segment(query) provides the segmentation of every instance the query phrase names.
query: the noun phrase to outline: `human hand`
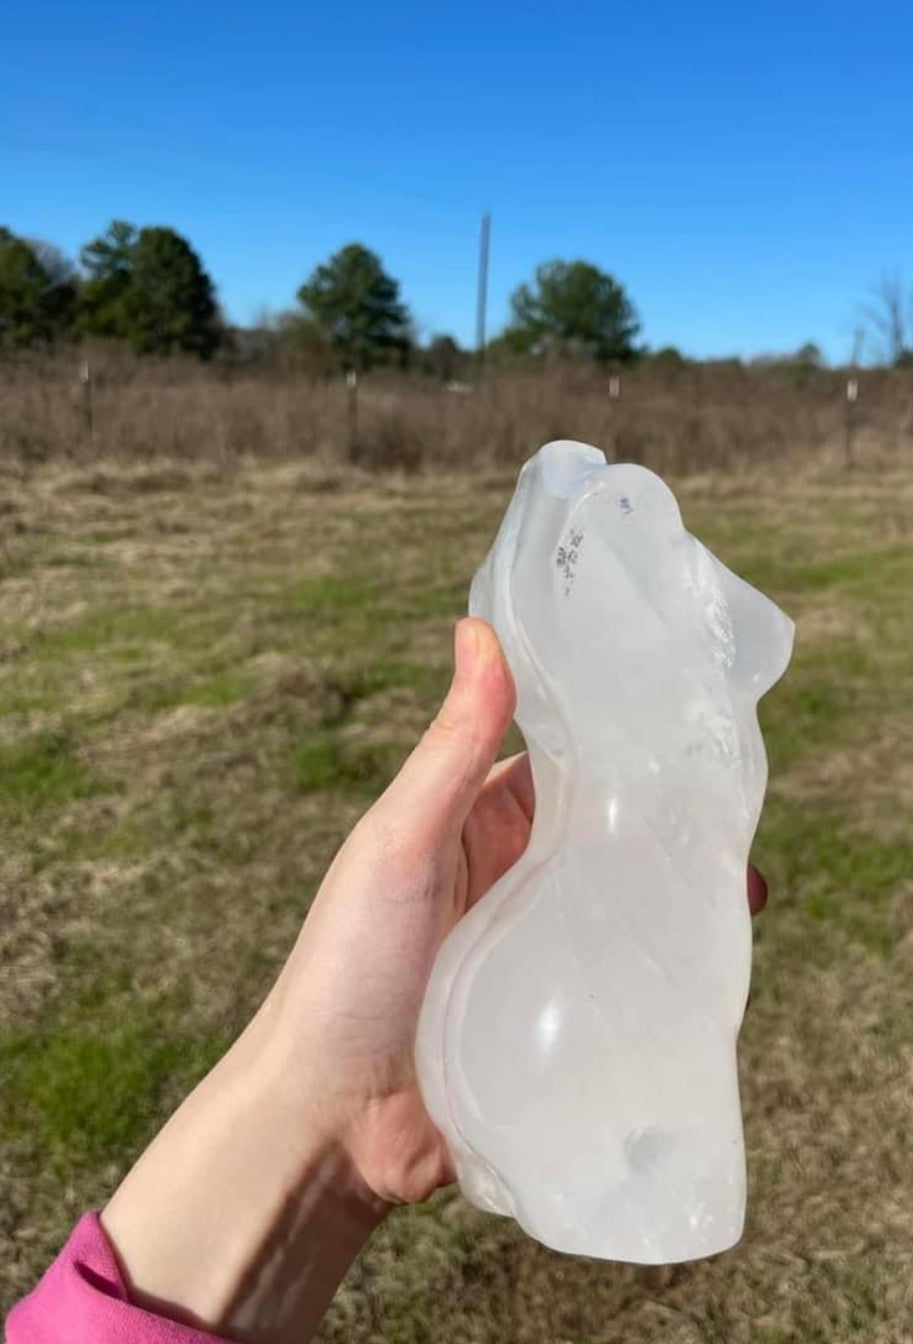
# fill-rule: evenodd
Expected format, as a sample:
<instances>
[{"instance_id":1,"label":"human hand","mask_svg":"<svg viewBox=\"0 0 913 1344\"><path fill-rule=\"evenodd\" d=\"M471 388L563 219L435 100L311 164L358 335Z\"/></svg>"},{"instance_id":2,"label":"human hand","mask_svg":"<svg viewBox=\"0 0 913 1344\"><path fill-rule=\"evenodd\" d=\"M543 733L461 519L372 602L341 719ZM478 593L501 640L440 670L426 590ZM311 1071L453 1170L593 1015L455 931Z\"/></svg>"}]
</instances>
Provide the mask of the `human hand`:
<instances>
[{"instance_id":1,"label":"human hand","mask_svg":"<svg viewBox=\"0 0 913 1344\"><path fill-rule=\"evenodd\" d=\"M394 1203L422 1199L452 1174L446 1146L425 1111L415 1081L413 1050L418 1013L437 949L454 923L523 852L529 837L534 802L526 754L491 768L514 707L513 682L493 630L482 621L464 620L455 631L455 678L440 712L389 788L355 827L324 879L288 961L259 1012L231 1050L180 1108L118 1189L101 1217L136 1304L256 1344L297 1344L309 1337L358 1247Z\"/></svg>"},{"instance_id":2,"label":"human hand","mask_svg":"<svg viewBox=\"0 0 913 1344\"><path fill-rule=\"evenodd\" d=\"M455 629L455 677L439 713L390 786L354 829L330 866L287 963L259 1012L230 1052L178 1112L115 1195L104 1215L105 1227L121 1257L136 1299L197 1324L220 1325L235 1338L273 1344L306 1339L363 1239L393 1205L422 1200L454 1175L445 1143L426 1112L416 1083L413 1054L418 1013L438 948L455 923L525 851L535 804L527 755L492 764L515 709L513 681L494 631L485 622L467 617ZM754 914L767 899L763 878L750 868L747 899ZM196 1250L203 1243L211 1253L202 1266ZM175 1208L175 1189L185 1204Z\"/></svg>"},{"instance_id":3,"label":"human hand","mask_svg":"<svg viewBox=\"0 0 913 1344\"><path fill-rule=\"evenodd\" d=\"M354 829L328 871L293 951L263 1012L273 1019L273 1035L286 1059L282 1072L297 1075L301 1105L320 1126L340 1135L366 1185L386 1202L420 1201L454 1175L445 1143L427 1115L416 1084L413 1055L417 1018L437 950L455 923L523 853L529 839L535 799L527 754L493 765L516 702L512 678L493 629L481 620L466 618L455 627L455 677L439 713L390 786Z\"/></svg>"},{"instance_id":4,"label":"human hand","mask_svg":"<svg viewBox=\"0 0 913 1344\"><path fill-rule=\"evenodd\" d=\"M321 1125L341 1137L355 1167L370 1189L388 1203L418 1202L455 1176L445 1143L428 1116L417 1087L413 1053L418 1014L437 950L455 923L522 854L528 842L534 811L533 785L526 753L492 765L516 706L512 678L493 628L479 619L466 618L455 627L455 677L440 712L394 781L352 832L328 872L269 1004L289 1075L298 1075L302 1109L321 1112ZM753 914L763 907L767 891L759 872L748 869L748 899Z\"/></svg>"}]
</instances>

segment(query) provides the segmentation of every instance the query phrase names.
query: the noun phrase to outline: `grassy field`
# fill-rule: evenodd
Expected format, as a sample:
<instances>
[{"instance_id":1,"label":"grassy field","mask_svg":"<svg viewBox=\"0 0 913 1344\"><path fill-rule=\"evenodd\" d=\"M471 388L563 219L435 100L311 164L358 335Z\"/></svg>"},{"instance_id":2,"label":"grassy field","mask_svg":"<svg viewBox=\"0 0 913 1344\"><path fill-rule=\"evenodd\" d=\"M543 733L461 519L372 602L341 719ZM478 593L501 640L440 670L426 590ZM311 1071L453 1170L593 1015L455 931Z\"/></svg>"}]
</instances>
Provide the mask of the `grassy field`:
<instances>
[{"instance_id":1,"label":"grassy field","mask_svg":"<svg viewBox=\"0 0 913 1344\"><path fill-rule=\"evenodd\" d=\"M32 1282L83 1207L98 1207L158 1123L246 1020L288 950L324 868L348 828L393 772L433 711L449 677L450 629L512 485L511 475L382 477L264 464L218 470L201 466L46 467L0 476L0 1229L3 1299L10 1300ZM772 903L758 925L753 998L742 1036L741 1061L751 1187L747 1233L740 1247L710 1262L655 1271L558 1257L445 1191L429 1207L396 1214L353 1270L323 1331L324 1344L350 1342L769 1344L901 1344L913 1335L913 477L789 473L785 467L731 479L693 478L680 488L687 521L726 561L777 598L798 621L795 664L763 709L773 777L755 857L771 881Z\"/></svg>"}]
</instances>

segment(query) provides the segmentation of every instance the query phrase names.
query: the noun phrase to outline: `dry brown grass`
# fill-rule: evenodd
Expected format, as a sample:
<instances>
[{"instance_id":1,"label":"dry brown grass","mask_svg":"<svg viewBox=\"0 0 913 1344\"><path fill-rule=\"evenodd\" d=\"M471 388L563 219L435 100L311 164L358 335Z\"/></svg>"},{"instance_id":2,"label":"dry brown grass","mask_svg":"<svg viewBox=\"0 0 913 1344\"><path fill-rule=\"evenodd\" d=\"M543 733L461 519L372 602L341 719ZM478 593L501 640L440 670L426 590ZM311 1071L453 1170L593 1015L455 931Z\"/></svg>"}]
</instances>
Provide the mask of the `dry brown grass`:
<instances>
[{"instance_id":1,"label":"dry brown grass","mask_svg":"<svg viewBox=\"0 0 913 1344\"><path fill-rule=\"evenodd\" d=\"M432 712L448 676L450 626L512 486L512 471L376 475L313 458L303 462L113 461L16 466L0 477L5 579L0 596L0 1015L0 1064L6 1086L0 1110L0 1265L7 1299L33 1281L83 1207L98 1206L163 1116L242 1024L283 958L335 846L392 772ZM909 474L840 476L822 466L798 476L792 464L676 481L688 522L723 558L782 602L798 621L796 661L764 712L773 776L756 856L772 883L772 905L758 924L752 1001L740 1047L750 1174L749 1222L741 1245L712 1261L655 1271L556 1256L447 1191L428 1208L395 1214L352 1270L323 1329L324 1344L852 1344L904 1344L913 1339L913 868L908 728L912 695L913 487Z\"/></svg>"},{"instance_id":2,"label":"dry brown grass","mask_svg":"<svg viewBox=\"0 0 913 1344\"><path fill-rule=\"evenodd\" d=\"M361 377L354 436L345 381L281 363L258 365L140 360L102 348L49 358L0 359L0 461L28 464L53 460L167 459L207 461L223 472L244 456L342 463L354 459L367 469L458 469L486 464L516 465L548 438L571 437L601 444L615 460L642 461L663 472L683 473L740 469L785 459L844 464L846 375L839 372L719 365L668 367L648 361L620 372L620 398L610 397L609 374L590 365L557 363L544 367L492 367L476 385L453 390L428 376L379 372ZM913 372L868 370L857 375L861 390L855 414L853 452L858 464L881 467L913 456ZM90 427L85 388L78 376L85 358L92 371Z\"/></svg>"}]
</instances>

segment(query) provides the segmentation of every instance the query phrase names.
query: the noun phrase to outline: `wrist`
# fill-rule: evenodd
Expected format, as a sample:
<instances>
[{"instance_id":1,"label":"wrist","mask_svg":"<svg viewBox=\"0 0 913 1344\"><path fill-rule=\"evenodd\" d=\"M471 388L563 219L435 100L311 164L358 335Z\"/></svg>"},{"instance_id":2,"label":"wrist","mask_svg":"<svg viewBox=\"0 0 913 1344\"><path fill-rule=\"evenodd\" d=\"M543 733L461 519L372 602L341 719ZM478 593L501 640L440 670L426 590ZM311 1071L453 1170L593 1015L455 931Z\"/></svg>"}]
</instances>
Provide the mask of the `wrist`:
<instances>
[{"instance_id":1,"label":"wrist","mask_svg":"<svg viewBox=\"0 0 913 1344\"><path fill-rule=\"evenodd\" d=\"M121 1264L132 1301L160 1314L252 1344L299 1344L314 1331L347 1267L390 1207L368 1188L353 1165L342 1137L319 1117L317 1106L301 1106L302 1080L280 1064L259 1018L179 1109L131 1171L102 1214L103 1225Z\"/></svg>"}]
</instances>

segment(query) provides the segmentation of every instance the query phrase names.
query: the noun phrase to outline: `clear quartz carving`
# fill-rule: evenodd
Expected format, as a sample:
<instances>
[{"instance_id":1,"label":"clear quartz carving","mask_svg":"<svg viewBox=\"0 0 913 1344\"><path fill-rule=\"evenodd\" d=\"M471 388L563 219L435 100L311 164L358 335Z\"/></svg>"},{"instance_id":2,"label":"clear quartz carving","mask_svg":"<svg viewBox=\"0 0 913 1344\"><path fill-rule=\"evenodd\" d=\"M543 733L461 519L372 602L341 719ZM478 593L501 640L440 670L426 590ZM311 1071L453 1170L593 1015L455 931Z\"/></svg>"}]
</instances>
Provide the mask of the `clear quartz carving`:
<instances>
[{"instance_id":1,"label":"clear quartz carving","mask_svg":"<svg viewBox=\"0 0 913 1344\"><path fill-rule=\"evenodd\" d=\"M785 670L792 650L793 624L771 601L729 571L684 528L675 496L654 473L635 465L607 465L600 451L578 443L547 444L526 464L493 546L471 585L470 610L497 629L517 684L517 714L532 761L537 806L530 843L522 858L459 923L440 949L421 1012L416 1051L420 1085L430 1114L448 1142L465 1196L480 1209L513 1216L531 1236L556 1250L641 1263L673 1263L719 1252L739 1240L744 1222L746 1178L735 1046L749 987L751 942L745 868L766 785L766 758L756 715L757 701Z\"/></svg>"}]
</instances>

